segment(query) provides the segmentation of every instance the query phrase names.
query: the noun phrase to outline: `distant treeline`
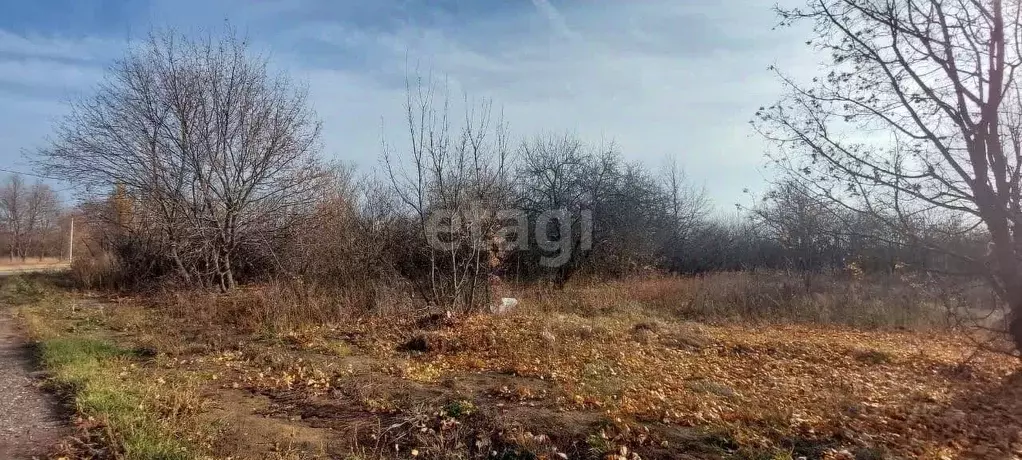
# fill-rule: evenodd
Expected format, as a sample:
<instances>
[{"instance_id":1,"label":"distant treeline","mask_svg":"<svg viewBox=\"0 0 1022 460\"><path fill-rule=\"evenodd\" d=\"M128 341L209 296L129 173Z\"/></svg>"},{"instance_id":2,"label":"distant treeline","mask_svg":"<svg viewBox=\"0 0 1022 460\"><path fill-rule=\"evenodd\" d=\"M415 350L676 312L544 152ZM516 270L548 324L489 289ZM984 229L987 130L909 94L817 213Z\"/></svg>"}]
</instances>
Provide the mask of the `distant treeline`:
<instances>
[{"instance_id":1,"label":"distant treeline","mask_svg":"<svg viewBox=\"0 0 1022 460\"><path fill-rule=\"evenodd\" d=\"M43 258L66 257L68 249L68 228L69 220L57 194L51 187L40 181L28 183L22 175L10 174L0 180L0 249L11 261L26 261L31 258Z\"/></svg>"}]
</instances>

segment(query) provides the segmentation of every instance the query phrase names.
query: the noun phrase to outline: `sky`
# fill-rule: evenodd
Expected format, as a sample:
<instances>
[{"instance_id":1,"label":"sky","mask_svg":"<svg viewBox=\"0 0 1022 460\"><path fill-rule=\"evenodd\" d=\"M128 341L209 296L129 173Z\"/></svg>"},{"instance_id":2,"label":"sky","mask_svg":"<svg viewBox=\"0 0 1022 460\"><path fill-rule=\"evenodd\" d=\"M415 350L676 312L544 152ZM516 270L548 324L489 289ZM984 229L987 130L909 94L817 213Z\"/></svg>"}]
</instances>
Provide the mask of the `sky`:
<instances>
[{"instance_id":1,"label":"sky","mask_svg":"<svg viewBox=\"0 0 1022 460\"><path fill-rule=\"evenodd\" d=\"M773 64L797 78L812 78L819 60L806 45L808 30L775 27L774 0L498 0L35 0L30 2L0 0L0 169L32 170L24 155L46 144L54 122L67 112L67 101L86 96L102 78L108 64L153 30L171 28L186 34L222 30L226 22L245 35L274 66L308 87L310 98L323 123L323 149L328 157L350 163L368 173L378 170L382 141L401 147L405 76L417 69L442 77L455 93L490 99L518 138L569 133L593 143L614 142L625 158L658 171L672 155L696 184L705 186L715 205L724 208L749 201L743 190L763 191L770 173L764 154L770 146L756 135L749 124L757 108L778 100L782 88L768 67Z\"/></svg>"}]
</instances>

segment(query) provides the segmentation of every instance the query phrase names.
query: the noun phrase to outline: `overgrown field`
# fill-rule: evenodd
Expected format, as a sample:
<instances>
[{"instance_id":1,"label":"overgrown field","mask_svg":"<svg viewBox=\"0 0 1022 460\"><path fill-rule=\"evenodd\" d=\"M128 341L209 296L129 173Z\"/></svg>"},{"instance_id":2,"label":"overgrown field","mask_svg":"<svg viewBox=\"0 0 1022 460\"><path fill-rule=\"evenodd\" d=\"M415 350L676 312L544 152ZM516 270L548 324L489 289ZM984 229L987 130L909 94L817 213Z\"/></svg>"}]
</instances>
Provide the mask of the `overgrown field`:
<instances>
[{"instance_id":1,"label":"overgrown field","mask_svg":"<svg viewBox=\"0 0 1022 460\"><path fill-rule=\"evenodd\" d=\"M150 459L189 458L296 459L337 458L766 458L1010 458L1021 453L1022 386L1015 357L975 352L974 338L945 324L940 301L912 283L847 279L791 280L774 273L570 284L562 289L532 287L513 290L521 306L508 315L454 315L412 308L394 312L348 312L308 287L272 285L225 295L177 293L123 299L69 291L44 278L11 278L3 281L1 302L14 306L39 346L53 388L70 397L79 413L78 433L59 453L66 457Z\"/></svg>"}]
</instances>

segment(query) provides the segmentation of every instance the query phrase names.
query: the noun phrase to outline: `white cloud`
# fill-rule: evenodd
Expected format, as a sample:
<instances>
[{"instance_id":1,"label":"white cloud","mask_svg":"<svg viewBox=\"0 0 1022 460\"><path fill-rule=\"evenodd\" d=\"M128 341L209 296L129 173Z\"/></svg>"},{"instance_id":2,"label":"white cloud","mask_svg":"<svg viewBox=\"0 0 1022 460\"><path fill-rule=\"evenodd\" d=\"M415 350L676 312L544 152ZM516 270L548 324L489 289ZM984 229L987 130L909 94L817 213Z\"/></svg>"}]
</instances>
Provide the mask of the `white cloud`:
<instances>
[{"instance_id":1,"label":"white cloud","mask_svg":"<svg viewBox=\"0 0 1022 460\"><path fill-rule=\"evenodd\" d=\"M767 5L730 5L726 7L663 1L603 4L598 8L555 9L547 2L537 0L535 13L545 19L545 29L532 30L528 40L478 32L493 29L487 21L510 21L527 28L529 23L521 18L486 19L463 27L475 33L412 26L383 34L341 27L310 28L303 32L340 49L373 49L368 65L381 81L401 81L410 60L449 78L453 92L492 98L502 109L514 132L525 137L543 132L570 131L595 142L612 139L628 158L656 168L667 155L676 155L695 180L704 181L719 205L728 206L742 199L742 189L762 187L765 144L747 125L757 108L775 101L780 86L766 67L776 63L798 75L812 70L812 59L801 45L800 31L770 32L774 20ZM378 152L381 114L389 124L400 123L401 88L380 83L368 93L356 89L367 82L337 76L366 72L360 68L346 68L342 61L328 78L354 87L340 93L361 100L357 105L327 109L366 111L360 116L327 117L329 132L331 119L344 119L347 124L335 126L339 133L355 132L345 146L355 151ZM319 90L315 84L312 93L317 100L328 100L338 93ZM716 23L718 37L703 37L707 20ZM550 40L551 24L556 37L571 32L572 40Z\"/></svg>"},{"instance_id":2,"label":"white cloud","mask_svg":"<svg viewBox=\"0 0 1022 460\"><path fill-rule=\"evenodd\" d=\"M123 47L123 42L109 40L91 37L73 39L68 37L35 35L24 36L0 29L0 54L13 55L18 57L41 58L80 61L100 61L109 59L118 55Z\"/></svg>"},{"instance_id":3,"label":"white cloud","mask_svg":"<svg viewBox=\"0 0 1022 460\"><path fill-rule=\"evenodd\" d=\"M323 122L323 137L325 153L331 157L356 164L366 172L371 172L378 162L384 128L391 142L399 142L404 100L404 91L380 85L371 78L345 71L320 69L295 70L294 76L308 82L311 102Z\"/></svg>"},{"instance_id":4,"label":"white cloud","mask_svg":"<svg viewBox=\"0 0 1022 460\"><path fill-rule=\"evenodd\" d=\"M719 205L727 206L741 199L741 189L761 187L764 142L753 135L747 123L759 106L773 103L780 87L766 68L775 63L799 76L815 70L812 56L803 48L804 31L770 31L775 22L769 4L754 0L742 0L727 4L662 0L562 4L536 0L516 14L483 15L452 25L422 25L412 21L397 21L388 28L358 26L327 16L302 19L275 33L258 26L258 18L232 16L232 23L256 41L259 49L269 50L276 66L309 83L310 95L324 122L325 151L339 159L356 162L369 172L377 165L381 135L397 147L402 145L403 82L406 71L417 66L449 79L454 94L491 98L504 113L514 133L521 136L571 131L593 142L614 140L627 158L658 167L666 155L676 155L695 180L704 181ZM26 37L0 31L0 80L49 88L53 94L97 78L93 66L65 61L76 56L105 55L110 43L105 40ZM267 20L305 8L317 0L281 0L259 13ZM216 3L210 11L242 11L235 0ZM0 107L0 123L8 123L19 115ZM29 145L40 141L26 134L19 142ZM22 59L3 58L3 53L19 55ZM17 132L2 130L3 135L17 136Z\"/></svg>"},{"instance_id":5,"label":"white cloud","mask_svg":"<svg viewBox=\"0 0 1022 460\"><path fill-rule=\"evenodd\" d=\"M55 61L31 58L27 59L0 59L0 85L6 83L28 88L32 90L41 90L52 89L72 91L82 90L99 81L102 77L103 72L102 67L66 63Z\"/></svg>"},{"instance_id":6,"label":"white cloud","mask_svg":"<svg viewBox=\"0 0 1022 460\"><path fill-rule=\"evenodd\" d=\"M570 38L577 38L577 36L568 26L564 18L558 9L553 6L549 0L532 0L533 4L539 12L545 16L555 30L562 36Z\"/></svg>"},{"instance_id":7,"label":"white cloud","mask_svg":"<svg viewBox=\"0 0 1022 460\"><path fill-rule=\"evenodd\" d=\"M21 35L0 29L0 102L0 138L3 142L0 152L0 164L7 169L30 170L23 153L43 146L55 123L66 110L65 101L87 90L102 78L103 68L110 59L122 50L115 42L97 38L74 39L65 37L40 35Z\"/></svg>"}]
</instances>

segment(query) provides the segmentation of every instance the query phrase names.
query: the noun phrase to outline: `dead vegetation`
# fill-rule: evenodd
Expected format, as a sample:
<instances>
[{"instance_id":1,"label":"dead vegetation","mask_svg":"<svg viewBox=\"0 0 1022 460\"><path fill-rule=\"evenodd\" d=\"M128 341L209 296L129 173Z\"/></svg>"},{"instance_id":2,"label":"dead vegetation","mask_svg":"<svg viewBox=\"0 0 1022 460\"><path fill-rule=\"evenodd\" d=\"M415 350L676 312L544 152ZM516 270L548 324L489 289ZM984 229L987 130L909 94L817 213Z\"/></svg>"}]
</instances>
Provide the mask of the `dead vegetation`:
<instances>
[{"instance_id":1,"label":"dead vegetation","mask_svg":"<svg viewBox=\"0 0 1022 460\"><path fill-rule=\"evenodd\" d=\"M29 281L5 281L5 290L26 299L19 312L43 344L72 340L99 341L124 352L99 354L96 378L129 392L144 410L137 420L152 421L126 428L100 408L80 420L79 452L125 452L125 442L135 430L189 441L179 450L194 458L841 458L845 451L860 458L983 458L1016 452L1021 413L1015 359L988 353L968 358L971 344L960 333L926 323L906 328L896 320L878 328L851 328L846 321L793 324L783 319L738 323L722 312L694 307L695 298L707 302L714 286L746 284L774 292L771 275L723 274L701 279L668 278L595 284L574 283L561 290L534 288L521 290L522 307L507 315L368 314L340 309L326 298L301 298L278 286L244 289L227 296L171 294L153 297L97 299L53 292ZM132 454L125 458L167 458Z\"/></svg>"}]
</instances>

